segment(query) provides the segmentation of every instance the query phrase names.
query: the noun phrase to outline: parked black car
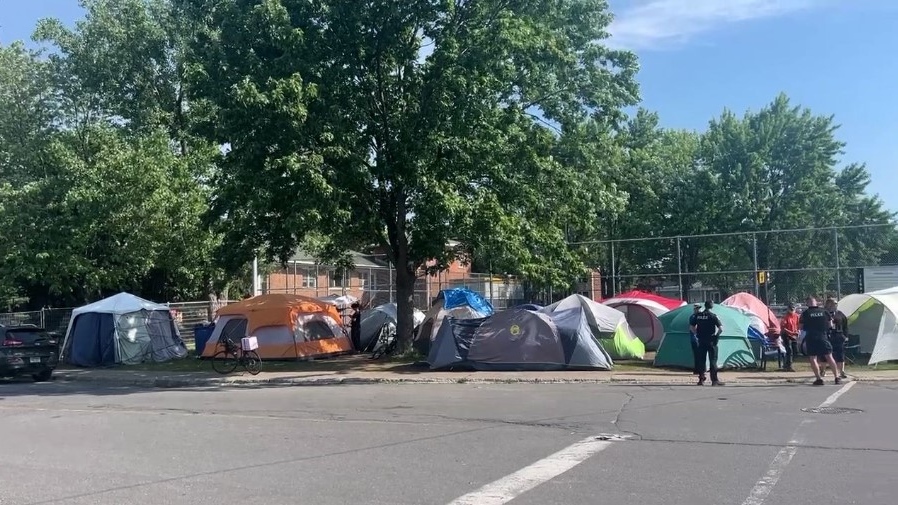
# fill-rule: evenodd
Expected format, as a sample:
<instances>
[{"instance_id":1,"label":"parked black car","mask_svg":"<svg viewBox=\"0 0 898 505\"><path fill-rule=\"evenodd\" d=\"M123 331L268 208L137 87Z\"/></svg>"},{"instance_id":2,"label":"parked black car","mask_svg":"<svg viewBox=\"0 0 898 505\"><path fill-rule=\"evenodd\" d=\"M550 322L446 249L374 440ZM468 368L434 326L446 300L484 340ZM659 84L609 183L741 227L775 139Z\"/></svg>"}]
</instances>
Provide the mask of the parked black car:
<instances>
[{"instance_id":1,"label":"parked black car","mask_svg":"<svg viewBox=\"0 0 898 505\"><path fill-rule=\"evenodd\" d=\"M47 381L51 379L53 371L58 365L60 343L58 338L46 332L43 328L28 325L26 326L0 326L0 377L14 377L26 375L31 375L36 382Z\"/></svg>"}]
</instances>

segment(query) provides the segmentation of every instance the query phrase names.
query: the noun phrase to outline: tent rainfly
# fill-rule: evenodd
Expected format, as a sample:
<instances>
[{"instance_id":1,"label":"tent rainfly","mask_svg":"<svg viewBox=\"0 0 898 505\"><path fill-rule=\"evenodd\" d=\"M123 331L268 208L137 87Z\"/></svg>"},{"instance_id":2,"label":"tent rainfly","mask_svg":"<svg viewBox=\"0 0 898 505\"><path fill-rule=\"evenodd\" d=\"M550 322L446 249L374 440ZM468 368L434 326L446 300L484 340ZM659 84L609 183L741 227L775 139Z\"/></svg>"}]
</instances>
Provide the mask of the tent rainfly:
<instances>
[{"instance_id":1,"label":"tent rainfly","mask_svg":"<svg viewBox=\"0 0 898 505\"><path fill-rule=\"evenodd\" d=\"M580 309L561 311L550 315L523 309L510 309L482 319L451 319L441 325L428 357L431 369L519 370L610 370L613 365L612 360L593 337L584 311Z\"/></svg>"},{"instance_id":2,"label":"tent rainfly","mask_svg":"<svg viewBox=\"0 0 898 505\"><path fill-rule=\"evenodd\" d=\"M169 307L149 301L127 293L120 293L113 296L74 310L64 338L62 355L64 362L77 366L92 367L120 364L137 364L148 361L162 362L187 356L187 350L173 321Z\"/></svg>"},{"instance_id":3,"label":"tent rainfly","mask_svg":"<svg viewBox=\"0 0 898 505\"><path fill-rule=\"evenodd\" d=\"M752 368L757 366L757 360L748 339L750 320L748 316L733 308L717 304L712 310L720 319L723 327L718 346L718 365L719 369L736 368ZM686 306L667 313L659 318L664 326L665 332L654 361L654 366L666 366L692 369L694 364L689 321L693 311L692 307Z\"/></svg>"},{"instance_id":4,"label":"tent rainfly","mask_svg":"<svg viewBox=\"0 0 898 505\"><path fill-rule=\"evenodd\" d=\"M360 352L373 352L378 344L378 338L385 327L392 325L394 331L398 320L398 311L396 303L388 303L369 310L364 310L362 314L361 325ZM425 314L418 309L414 309L414 325L416 329L422 324L425 318Z\"/></svg>"},{"instance_id":5,"label":"tent rainfly","mask_svg":"<svg viewBox=\"0 0 898 505\"><path fill-rule=\"evenodd\" d=\"M624 313L628 323L633 331L645 345L646 350L656 351L663 335L663 327L658 317L670 311L686 305L684 301L665 297L646 292L634 290L620 294L612 298L606 299L602 303Z\"/></svg>"},{"instance_id":6,"label":"tent rainfly","mask_svg":"<svg viewBox=\"0 0 898 505\"><path fill-rule=\"evenodd\" d=\"M838 303L838 309L848 316L850 333L859 336L859 352L870 355L869 363L874 364L885 361L898 360L898 287L861 294L852 294L841 299Z\"/></svg>"},{"instance_id":7,"label":"tent rainfly","mask_svg":"<svg viewBox=\"0 0 898 505\"><path fill-rule=\"evenodd\" d=\"M729 297L720 304L726 306L736 309L748 316L751 322L751 327L757 330L760 335L772 335L779 336L780 332L780 326L779 319L765 303L750 293L744 292L740 292Z\"/></svg>"},{"instance_id":8,"label":"tent rainfly","mask_svg":"<svg viewBox=\"0 0 898 505\"><path fill-rule=\"evenodd\" d=\"M551 315L561 311L574 310L582 310L593 336L613 359L643 359L645 352L645 347L641 340L635 336L627 321L623 312L594 301L581 295L573 295L540 310L541 312Z\"/></svg>"},{"instance_id":9,"label":"tent rainfly","mask_svg":"<svg viewBox=\"0 0 898 505\"><path fill-rule=\"evenodd\" d=\"M215 327L202 352L202 357L213 357L222 347L218 344L227 338L238 345L243 337L252 336L257 337L259 347L256 351L262 359L304 359L344 353L353 350L350 340L343 330L341 318L334 305L317 299L298 295L282 294L269 294L254 297L222 307L218 312Z\"/></svg>"}]
</instances>

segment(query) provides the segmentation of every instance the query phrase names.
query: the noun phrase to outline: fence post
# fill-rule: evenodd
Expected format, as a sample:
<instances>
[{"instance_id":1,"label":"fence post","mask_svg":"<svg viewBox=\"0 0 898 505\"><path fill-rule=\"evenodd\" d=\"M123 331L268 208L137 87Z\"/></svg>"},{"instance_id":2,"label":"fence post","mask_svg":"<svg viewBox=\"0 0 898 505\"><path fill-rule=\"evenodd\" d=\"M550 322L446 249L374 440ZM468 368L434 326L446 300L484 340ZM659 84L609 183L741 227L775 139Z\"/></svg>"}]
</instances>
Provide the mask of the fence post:
<instances>
[{"instance_id":1,"label":"fence post","mask_svg":"<svg viewBox=\"0 0 898 505\"><path fill-rule=\"evenodd\" d=\"M46 323L45 312L46 308L45 307L41 309L40 314L40 327L44 329L46 329Z\"/></svg>"},{"instance_id":2,"label":"fence post","mask_svg":"<svg viewBox=\"0 0 898 505\"><path fill-rule=\"evenodd\" d=\"M612 266L611 270L612 276L611 297L616 296L617 292L617 283L616 266L615 243L613 239L611 242L611 260Z\"/></svg>"},{"instance_id":3,"label":"fence post","mask_svg":"<svg viewBox=\"0 0 898 505\"><path fill-rule=\"evenodd\" d=\"M686 300L688 297L684 295L682 273L681 240L681 237L678 236L676 239L677 250L678 272L678 294L680 298Z\"/></svg>"},{"instance_id":4,"label":"fence post","mask_svg":"<svg viewBox=\"0 0 898 505\"><path fill-rule=\"evenodd\" d=\"M833 228L834 238L835 257L836 277L836 299L841 299L841 283L840 260L840 255L838 233L838 229Z\"/></svg>"},{"instance_id":5,"label":"fence post","mask_svg":"<svg viewBox=\"0 0 898 505\"><path fill-rule=\"evenodd\" d=\"M388 258L388 266L389 288L389 303L394 303L393 275L393 268L391 259Z\"/></svg>"},{"instance_id":6,"label":"fence post","mask_svg":"<svg viewBox=\"0 0 898 505\"><path fill-rule=\"evenodd\" d=\"M755 297L760 298L759 283L758 275L759 269L758 259L757 242L757 233L753 233L752 235L753 239L753 246L754 268L754 293Z\"/></svg>"},{"instance_id":7,"label":"fence post","mask_svg":"<svg viewBox=\"0 0 898 505\"><path fill-rule=\"evenodd\" d=\"M489 264L489 303L495 306L494 298L493 283L492 262L490 259Z\"/></svg>"}]
</instances>

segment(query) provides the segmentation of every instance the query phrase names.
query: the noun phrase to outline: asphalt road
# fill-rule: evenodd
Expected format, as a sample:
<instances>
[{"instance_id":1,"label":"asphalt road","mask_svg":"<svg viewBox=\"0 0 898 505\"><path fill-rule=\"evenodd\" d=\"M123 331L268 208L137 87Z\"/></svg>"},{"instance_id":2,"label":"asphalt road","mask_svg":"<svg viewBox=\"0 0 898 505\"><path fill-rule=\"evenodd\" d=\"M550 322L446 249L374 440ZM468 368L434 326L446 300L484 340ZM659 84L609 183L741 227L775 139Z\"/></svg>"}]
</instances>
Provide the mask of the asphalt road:
<instances>
[{"instance_id":1,"label":"asphalt road","mask_svg":"<svg viewBox=\"0 0 898 505\"><path fill-rule=\"evenodd\" d=\"M856 384L835 399L839 386L651 387L576 385L388 385L187 390L156 390L100 387L83 384L41 384L0 382L0 504L142 504L314 504L455 505L470 504L754 505L893 504L898 493L898 437L894 436L898 411L898 383ZM825 403L864 411L844 414L818 414L802 412ZM627 437L605 441L595 438L602 434Z\"/></svg>"}]
</instances>

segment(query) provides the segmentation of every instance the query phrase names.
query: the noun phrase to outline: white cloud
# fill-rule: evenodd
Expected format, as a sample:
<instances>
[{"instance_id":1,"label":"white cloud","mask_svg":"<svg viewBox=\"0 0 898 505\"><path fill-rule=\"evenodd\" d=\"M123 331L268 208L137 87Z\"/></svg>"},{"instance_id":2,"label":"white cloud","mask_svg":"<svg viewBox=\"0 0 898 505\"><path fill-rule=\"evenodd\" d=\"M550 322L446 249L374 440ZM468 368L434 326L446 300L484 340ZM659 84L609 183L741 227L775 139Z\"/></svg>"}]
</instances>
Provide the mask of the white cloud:
<instances>
[{"instance_id":1,"label":"white cloud","mask_svg":"<svg viewBox=\"0 0 898 505\"><path fill-rule=\"evenodd\" d=\"M816 7L832 0L620 0L612 3L616 17L610 28L612 45L635 50L642 49L656 49L682 43L699 34L723 28L727 25L783 15Z\"/></svg>"}]
</instances>

